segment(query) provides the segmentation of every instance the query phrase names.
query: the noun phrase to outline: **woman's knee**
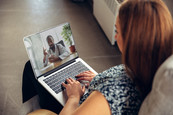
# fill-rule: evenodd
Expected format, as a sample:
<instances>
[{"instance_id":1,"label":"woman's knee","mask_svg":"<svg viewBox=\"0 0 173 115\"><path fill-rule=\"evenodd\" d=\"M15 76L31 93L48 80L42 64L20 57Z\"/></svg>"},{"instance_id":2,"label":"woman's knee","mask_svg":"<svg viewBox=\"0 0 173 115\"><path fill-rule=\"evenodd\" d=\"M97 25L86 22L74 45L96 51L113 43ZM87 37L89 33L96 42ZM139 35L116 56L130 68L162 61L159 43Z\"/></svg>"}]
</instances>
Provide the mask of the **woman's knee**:
<instances>
[{"instance_id":1,"label":"woman's knee","mask_svg":"<svg viewBox=\"0 0 173 115\"><path fill-rule=\"evenodd\" d=\"M51 111L44 109L41 109L34 111L28 114L29 115L57 115L57 114Z\"/></svg>"}]
</instances>

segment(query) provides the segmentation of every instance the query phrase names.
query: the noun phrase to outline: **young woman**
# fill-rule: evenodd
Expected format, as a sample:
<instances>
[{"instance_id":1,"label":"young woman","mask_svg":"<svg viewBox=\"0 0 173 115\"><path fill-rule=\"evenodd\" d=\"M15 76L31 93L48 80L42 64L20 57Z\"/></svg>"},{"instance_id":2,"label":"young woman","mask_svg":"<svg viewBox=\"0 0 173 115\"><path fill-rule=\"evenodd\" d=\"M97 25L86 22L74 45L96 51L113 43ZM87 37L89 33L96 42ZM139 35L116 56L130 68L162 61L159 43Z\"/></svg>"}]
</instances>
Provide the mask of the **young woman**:
<instances>
[{"instance_id":1,"label":"young woman","mask_svg":"<svg viewBox=\"0 0 173 115\"><path fill-rule=\"evenodd\" d=\"M77 76L79 80L86 80L91 81L89 87L89 92L83 96L86 87L81 87L79 81L74 80L70 78L67 80L67 84L63 83L62 85L66 88L66 91L68 98L67 102L64 107L60 113L60 115L94 115L129 114L138 114L139 109L141 104L143 100L150 91L153 80L154 75L159 66L173 53L173 27L171 14L165 4L160 0L126 0L120 7L115 26L116 26L116 33L115 38L117 42L119 48L122 53L123 65L119 65L111 68L95 76L92 72L84 72Z\"/></svg>"}]
</instances>

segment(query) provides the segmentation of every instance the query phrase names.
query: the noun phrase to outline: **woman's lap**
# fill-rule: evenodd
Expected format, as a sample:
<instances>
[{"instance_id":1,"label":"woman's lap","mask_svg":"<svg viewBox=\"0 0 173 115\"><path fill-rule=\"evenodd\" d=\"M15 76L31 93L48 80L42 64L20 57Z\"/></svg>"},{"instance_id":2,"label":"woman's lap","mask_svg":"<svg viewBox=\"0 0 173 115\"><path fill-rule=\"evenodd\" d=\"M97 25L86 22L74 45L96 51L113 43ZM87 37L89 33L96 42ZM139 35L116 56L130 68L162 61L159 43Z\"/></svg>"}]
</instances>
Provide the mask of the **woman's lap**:
<instances>
[{"instance_id":1,"label":"woman's lap","mask_svg":"<svg viewBox=\"0 0 173 115\"><path fill-rule=\"evenodd\" d=\"M28 61L25 65L25 67L23 73L23 77L22 90L23 102L25 102L34 96L38 94L39 98L39 103L41 108L50 110L56 113L59 113L63 107L51 94L50 96L50 93L42 87L40 83L36 80L31 66L30 61Z\"/></svg>"}]
</instances>

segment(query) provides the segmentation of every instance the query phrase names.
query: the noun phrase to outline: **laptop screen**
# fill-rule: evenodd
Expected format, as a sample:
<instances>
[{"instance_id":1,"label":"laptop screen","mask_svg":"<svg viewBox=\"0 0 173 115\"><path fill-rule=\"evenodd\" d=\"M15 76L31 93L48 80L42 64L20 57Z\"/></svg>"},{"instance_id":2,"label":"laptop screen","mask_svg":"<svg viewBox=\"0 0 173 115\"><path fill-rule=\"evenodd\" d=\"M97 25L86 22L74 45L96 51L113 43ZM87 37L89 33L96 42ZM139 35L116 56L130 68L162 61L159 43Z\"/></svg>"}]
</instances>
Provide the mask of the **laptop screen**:
<instances>
[{"instance_id":1,"label":"laptop screen","mask_svg":"<svg viewBox=\"0 0 173 115\"><path fill-rule=\"evenodd\" d=\"M37 77L50 71L71 60L77 57L78 57L78 55L76 51L74 42L71 29L69 23L63 23L65 24L58 25L58 26L41 32L28 36L23 39L32 67L35 75Z\"/></svg>"}]
</instances>

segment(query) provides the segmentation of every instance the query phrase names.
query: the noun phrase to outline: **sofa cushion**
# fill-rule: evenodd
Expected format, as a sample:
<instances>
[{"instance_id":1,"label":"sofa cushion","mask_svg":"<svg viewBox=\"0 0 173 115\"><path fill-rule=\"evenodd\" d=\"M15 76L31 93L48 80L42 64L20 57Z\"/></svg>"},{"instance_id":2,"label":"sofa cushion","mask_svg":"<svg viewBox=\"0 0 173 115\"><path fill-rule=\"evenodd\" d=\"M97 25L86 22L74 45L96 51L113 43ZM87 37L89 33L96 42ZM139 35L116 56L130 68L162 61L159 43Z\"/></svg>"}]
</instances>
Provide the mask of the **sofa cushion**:
<instances>
[{"instance_id":1,"label":"sofa cushion","mask_svg":"<svg viewBox=\"0 0 173 115\"><path fill-rule=\"evenodd\" d=\"M140 115L173 115L173 55L172 55L160 66L155 75L153 83L151 92L149 93L143 102L140 109L139 114Z\"/></svg>"}]
</instances>

